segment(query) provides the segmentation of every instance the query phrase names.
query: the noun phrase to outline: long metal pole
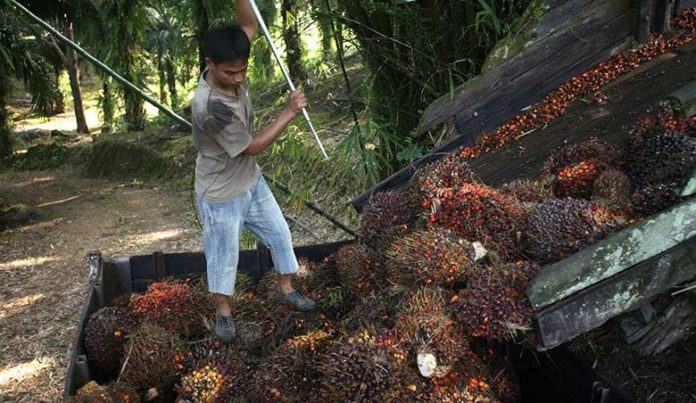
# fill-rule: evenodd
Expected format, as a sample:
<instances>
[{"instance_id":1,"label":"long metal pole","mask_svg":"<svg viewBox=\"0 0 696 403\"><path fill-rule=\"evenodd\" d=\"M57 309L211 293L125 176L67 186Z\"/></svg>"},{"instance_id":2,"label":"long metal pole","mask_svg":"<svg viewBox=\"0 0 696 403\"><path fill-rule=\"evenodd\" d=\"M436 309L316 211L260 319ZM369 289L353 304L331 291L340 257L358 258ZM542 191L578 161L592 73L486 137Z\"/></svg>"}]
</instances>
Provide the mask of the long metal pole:
<instances>
[{"instance_id":1,"label":"long metal pole","mask_svg":"<svg viewBox=\"0 0 696 403\"><path fill-rule=\"evenodd\" d=\"M269 31L254 0L248 0L251 6L259 24L271 48L277 62L292 92L296 89L281 59L278 51L275 46ZM329 158L318 135L312 123L307 111L304 107L302 110L303 114L325 159Z\"/></svg>"}]
</instances>

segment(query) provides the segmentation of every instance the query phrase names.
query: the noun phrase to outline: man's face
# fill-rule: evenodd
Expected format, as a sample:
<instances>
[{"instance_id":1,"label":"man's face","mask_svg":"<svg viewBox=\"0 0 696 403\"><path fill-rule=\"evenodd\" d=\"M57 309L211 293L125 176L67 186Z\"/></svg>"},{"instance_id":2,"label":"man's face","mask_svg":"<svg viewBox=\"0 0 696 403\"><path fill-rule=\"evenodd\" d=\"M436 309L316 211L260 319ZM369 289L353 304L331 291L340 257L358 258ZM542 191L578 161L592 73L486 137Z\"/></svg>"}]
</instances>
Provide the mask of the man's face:
<instances>
[{"instance_id":1,"label":"man's face","mask_svg":"<svg viewBox=\"0 0 696 403\"><path fill-rule=\"evenodd\" d=\"M216 64L211 61L210 59L206 58L206 63L209 71L213 76L215 83L224 89L233 89L240 85L245 80L248 67L248 60L246 59L231 61L227 61Z\"/></svg>"}]
</instances>

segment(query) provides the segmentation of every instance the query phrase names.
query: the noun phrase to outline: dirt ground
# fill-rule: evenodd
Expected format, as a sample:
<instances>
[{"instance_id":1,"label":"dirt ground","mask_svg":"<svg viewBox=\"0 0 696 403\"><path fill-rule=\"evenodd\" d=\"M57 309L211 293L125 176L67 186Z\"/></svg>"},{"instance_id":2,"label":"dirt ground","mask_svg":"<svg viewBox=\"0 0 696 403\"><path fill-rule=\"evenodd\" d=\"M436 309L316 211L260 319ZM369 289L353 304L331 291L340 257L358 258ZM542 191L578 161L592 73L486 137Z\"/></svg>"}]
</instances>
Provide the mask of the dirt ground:
<instances>
[{"instance_id":1,"label":"dirt ground","mask_svg":"<svg viewBox=\"0 0 696 403\"><path fill-rule=\"evenodd\" d=\"M8 204L21 203L39 210L41 218L33 223L0 233L0 401L56 401L61 398L69 350L73 341L87 287L87 267L85 257L90 250L100 249L105 256L140 254L161 250L169 252L202 250L200 236L191 224L191 210L188 192L142 185L84 178L73 172L62 170L36 172L0 172L0 193Z\"/></svg>"}]
</instances>

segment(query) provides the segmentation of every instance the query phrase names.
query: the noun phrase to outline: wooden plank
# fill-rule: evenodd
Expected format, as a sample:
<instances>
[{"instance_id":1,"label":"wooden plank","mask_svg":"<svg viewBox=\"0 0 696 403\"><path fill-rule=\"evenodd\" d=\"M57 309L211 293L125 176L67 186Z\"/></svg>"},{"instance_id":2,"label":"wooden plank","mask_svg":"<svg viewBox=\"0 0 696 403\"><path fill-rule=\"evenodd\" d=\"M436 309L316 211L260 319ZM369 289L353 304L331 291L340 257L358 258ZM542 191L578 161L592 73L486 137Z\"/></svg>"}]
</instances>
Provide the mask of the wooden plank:
<instances>
[{"instance_id":1,"label":"wooden plank","mask_svg":"<svg viewBox=\"0 0 696 403\"><path fill-rule=\"evenodd\" d=\"M659 0L657 5L656 12L654 18L655 23L654 26L654 31L658 33L665 33L671 29L671 19L674 13L675 7L675 0Z\"/></svg>"},{"instance_id":2,"label":"wooden plank","mask_svg":"<svg viewBox=\"0 0 696 403\"><path fill-rule=\"evenodd\" d=\"M623 230L599 242L541 270L530 283L527 289L527 295L534 310L538 311L633 267L678 245L696 237L696 198L691 198L668 210L649 218L638 224Z\"/></svg>"},{"instance_id":3,"label":"wooden plank","mask_svg":"<svg viewBox=\"0 0 696 403\"><path fill-rule=\"evenodd\" d=\"M575 337L600 326L613 317L640 307L668 289L696 277L696 236L676 246L633 267L588 288L564 300L543 309L535 314L537 333L539 340L538 349L549 349L567 342Z\"/></svg>"},{"instance_id":4,"label":"wooden plank","mask_svg":"<svg viewBox=\"0 0 696 403\"><path fill-rule=\"evenodd\" d=\"M669 95L669 99L680 113L686 116L691 116L696 114L696 80L695 80Z\"/></svg>"},{"instance_id":5,"label":"wooden plank","mask_svg":"<svg viewBox=\"0 0 696 403\"><path fill-rule=\"evenodd\" d=\"M656 0L639 0L635 2L636 23L633 35L639 43L643 43L649 39L650 35L654 12L656 9Z\"/></svg>"},{"instance_id":6,"label":"wooden plank","mask_svg":"<svg viewBox=\"0 0 696 403\"><path fill-rule=\"evenodd\" d=\"M696 0L677 0L675 7L676 12L679 13L684 10L688 8L696 8Z\"/></svg>"},{"instance_id":7,"label":"wooden plank","mask_svg":"<svg viewBox=\"0 0 696 403\"><path fill-rule=\"evenodd\" d=\"M642 329L638 338L630 344L642 355L647 356L661 353L675 343L691 334L693 329L696 328L696 295L692 292L684 295L679 295L647 325Z\"/></svg>"}]
</instances>

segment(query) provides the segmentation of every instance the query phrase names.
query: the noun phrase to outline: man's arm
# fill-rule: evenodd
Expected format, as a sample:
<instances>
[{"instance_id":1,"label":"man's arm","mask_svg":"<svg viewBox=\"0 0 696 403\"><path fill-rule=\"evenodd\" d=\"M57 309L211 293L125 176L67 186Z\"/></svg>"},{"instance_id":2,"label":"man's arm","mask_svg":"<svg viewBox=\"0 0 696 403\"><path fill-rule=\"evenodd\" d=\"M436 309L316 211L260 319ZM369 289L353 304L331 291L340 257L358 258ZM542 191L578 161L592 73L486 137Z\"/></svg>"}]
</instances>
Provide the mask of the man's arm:
<instances>
[{"instance_id":1,"label":"man's arm","mask_svg":"<svg viewBox=\"0 0 696 403\"><path fill-rule=\"evenodd\" d=\"M270 146L282 133L290 122L307 104L305 96L301 87L294 91L291 95L287 105L274 121L255 135L251 143L244 151L245 154L255 155L260 153Z\"/></svg>"},{"instance_id":2,"label":"man's arm","mask_svg":"<svg viewBox=\"0 0 696 403\"><path fill-rule=\"evenodd\" d=\"M249 2L251 0L235 0L235 13L237 21L245 32L249 38L250 42L252 41L256 34L258 30L258 22L251 6Z\"/></svg>"}]
</instances>

